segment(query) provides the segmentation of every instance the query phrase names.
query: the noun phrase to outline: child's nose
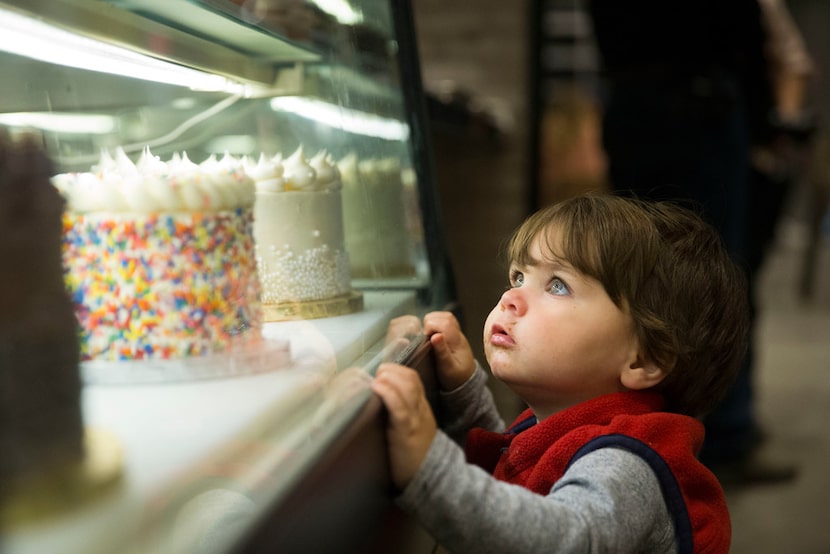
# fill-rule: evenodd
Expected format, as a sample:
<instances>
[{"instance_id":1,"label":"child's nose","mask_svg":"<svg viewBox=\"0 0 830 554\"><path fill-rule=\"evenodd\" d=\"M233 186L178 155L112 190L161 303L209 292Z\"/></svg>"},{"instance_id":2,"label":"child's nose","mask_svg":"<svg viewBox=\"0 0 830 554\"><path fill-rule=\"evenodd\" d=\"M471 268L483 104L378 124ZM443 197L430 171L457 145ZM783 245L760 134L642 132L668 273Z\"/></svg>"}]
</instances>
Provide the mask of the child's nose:
<instances>
[{"instance_id":1,"label":"child's nose","mask_svg":"<svg viewBox=\"0 0 830 554\"><path fill-rule=\"evenodd\" d=\"M509 288L503 293L499 303L502 310L512 311L517 315L523 315L525 312L528 305L520 288L516 287L517 288Z\"/></svg>"}]
</instances>

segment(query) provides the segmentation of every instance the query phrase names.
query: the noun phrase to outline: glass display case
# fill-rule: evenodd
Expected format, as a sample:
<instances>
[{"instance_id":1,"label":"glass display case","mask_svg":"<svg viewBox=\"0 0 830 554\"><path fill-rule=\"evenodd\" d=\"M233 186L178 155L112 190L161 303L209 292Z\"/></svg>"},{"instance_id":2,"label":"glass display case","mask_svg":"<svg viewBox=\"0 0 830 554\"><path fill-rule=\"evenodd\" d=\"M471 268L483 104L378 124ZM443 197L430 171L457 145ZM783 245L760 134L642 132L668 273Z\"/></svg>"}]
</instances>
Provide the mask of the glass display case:
<instances>
[{"instance_id":1,"label":"glass display case","mask_svg":"<svg viewBox=\"0 0 830 554\"><path fill-rule=\"evenodd\" d=\"M0 125L11 138L34 134L51 162L50 180L65 198L63 260L66 282L80 324L83 427L100 432L91 491L65 499L57 492L42 508L11 515L19 498L5 503L2 538L3 552L220 552L230 550L299 484L372 400L367 381L382 359L404 360L424 343L416 331L390 342L391 320L452 306L454 285L444 246L426 135L418 60L409 4L393 0L5 0L0 2L0 70L9 77L0 82Z\"/></svg>"}]
</instances>

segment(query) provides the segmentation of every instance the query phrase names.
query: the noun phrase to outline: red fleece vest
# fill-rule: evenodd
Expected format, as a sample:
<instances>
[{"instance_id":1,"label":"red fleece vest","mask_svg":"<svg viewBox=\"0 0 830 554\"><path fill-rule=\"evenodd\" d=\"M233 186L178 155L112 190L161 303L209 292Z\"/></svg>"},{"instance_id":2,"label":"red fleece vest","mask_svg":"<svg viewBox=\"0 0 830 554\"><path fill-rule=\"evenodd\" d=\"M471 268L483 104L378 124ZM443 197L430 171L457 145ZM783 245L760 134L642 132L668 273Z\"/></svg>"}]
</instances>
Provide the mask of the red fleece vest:
<instances>
[{"instance_id":1,"label":"red fleece vest","mask_svg":"<svg viewBox=\"0 0 830 554\"><path fill-rule=\"evenodd\" d=\"M663 406L663 398L655 392L622 392L596 398L559 412L536 424L530 409L523 412L504 434L477 429L471 430L467 437L466 450L468 460L490 472L498 479L523 486L539 494L546 495L574 461L593 450L609 447L623 448L643 458L656 473L674 523L680 552L713 553L728 553L731 537L731 525L724 493L715 476L695 458L705 436L702 424L691 417L659 411Z\"/></svg>"}]
</instances>

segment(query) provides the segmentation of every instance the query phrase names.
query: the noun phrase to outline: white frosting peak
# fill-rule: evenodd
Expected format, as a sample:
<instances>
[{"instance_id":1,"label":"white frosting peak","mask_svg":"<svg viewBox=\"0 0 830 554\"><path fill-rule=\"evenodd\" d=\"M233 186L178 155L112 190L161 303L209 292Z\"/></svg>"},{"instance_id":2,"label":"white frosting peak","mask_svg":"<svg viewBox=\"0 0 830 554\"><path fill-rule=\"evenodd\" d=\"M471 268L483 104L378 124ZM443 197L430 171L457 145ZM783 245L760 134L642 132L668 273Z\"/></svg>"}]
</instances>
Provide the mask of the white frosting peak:
<instances>
[{"instance_id":1,"label":"white frosting peak","mask_svg":"<svg viewBox=\"0 0 830 554\"><path fill-rule=\"evenodd\" d=\"M149 146L145 146L139 159L135 166L141 174L148 175L163 175L167 170L167 166L158 156L154 156L150 151Z\"/></svg>"},{"instance_id":2,"label":"white frosting peak","mask_svg":"<svg viewBox=\"0 0 830 554\"><path fill-rule=\"evenodd\" d=\"M302 144L285 160L280 152L270 158L264 154L260 154L256 162L247 156L243 158L242 163L247 174L255 180L257 192L268 193L274 193L296 191L305 191L309 192L331 190L339 190L341 186L341 173L332 156L325 150L318 151L310 160L306 159Z\"/></svg>"},{"instance_id":3,"label":"white frosting peak","mask_svg":"<svg viewBox=\"0 0 830 554\"><path fill-rule=\"evenodd\" d=\"M333 159L325 150L321 150L310 160L310 164L316 172L317 178L317 189L330 189L335 190L340 188L341 184L340 177L340 173Z\"/></svg>"},{"instance_id":4,"label":"white frosting peak","mask_svg":"<svg viewBox=\"0 0 830 554\"><path fill-rule=\"evenodd\" d=\"M246 158L245 162L245 167L247 172L254 180L256 184L256 191L263 192L273 193L285 191L284 169L279 159L273 158L269 159L262 153L256 163Z\"/></svg>"},{"instance_id":5,"label":"white frosting peak","mask_svg":"<svg viewBox=\"0 0 830 554\"><path fill-rule=\"evenodd\" d=\"M254 182L242 171L239 161L227 159L217 162L213 156L201 165L194 164L185 153L175 153L169 162L163 162L145 147L137 164L133 163L121 148L117 148L114 159L108 152L103 151L98 165L92 168L94 172L64 174L55 176L52 181L67 199L69 210L76 212L116 212L145 213L187 211L217 211L253 205L254 196Z\"/></svg>"},{"instance_id":6,"label":"white frosting peak","mask_svg":"<svg viewBox=\"0 0 830 554\"><path fill-rule=\"evenodd\" d=\"M122 148L118 147L116 150L115 160L114 158L115 165L114 172L115 172L123 176L131 175L130 176L138 174L138 170L135 164L130 159Z\"/></svg>"},{"instance_id":7,"label":"white frosting peak","mask_svg":"<svg viewBox=\"0 0 830 554\"><path fill-rule=\"evenodd\" d=\"M98 164L92 166L91 170L95 173L102 174L106 172L110 172L114 170L116 166L115 162L110 154L108 150L102 148Z\"/></svg>"},{"instance_id":8,"label":"white frosting peak","mask_svg":"<svg viewBox=\"0 0 830 554\"><path fill-rule=\"evenodd\" d=\"M304 155L302 146L299 146L297 150L283 163L285 186L285 190L315 190L316 180L316 172L309 164Z\"/></svg>"},{"instance_id":9,"label":"white frosting peak","mask_svg":"<svg viewBox=\"0 0 830 554\"><path fill-rule=\"evenodd\" d=\"M351 152L337 163L342 181L348 184L353 184L359 182L358 163L358 158L355 152Z\"/></svg>"}]
</instances>

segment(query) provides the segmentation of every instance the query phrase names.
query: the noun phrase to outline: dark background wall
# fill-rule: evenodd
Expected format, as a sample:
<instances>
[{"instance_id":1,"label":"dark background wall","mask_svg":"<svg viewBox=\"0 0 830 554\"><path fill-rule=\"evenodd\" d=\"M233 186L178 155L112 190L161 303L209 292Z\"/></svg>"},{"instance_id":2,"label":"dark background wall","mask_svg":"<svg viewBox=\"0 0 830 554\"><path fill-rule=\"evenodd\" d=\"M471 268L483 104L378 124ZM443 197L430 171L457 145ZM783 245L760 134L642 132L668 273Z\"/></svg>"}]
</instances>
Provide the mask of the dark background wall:
<instances>
[{"instance_id":1,"label":"dark background wall","mask_svg":"<svg viewBox=\"0 0 830 554\"><path fill-rule=\"evenodd\" d=\"M458 296L463 309L463 327L479 359L483 361L482 334L484 320L497 301L507 282L501 251L503 243L528 212L528 42L528 2L487 0L472 2L457 0L414 0L413 7L424 84L432 99L431 124L436 173L449 252L453 262ZM503 388L493 382L497 398L508 412L518 405Z\"/></svg>"}]
</instances>

